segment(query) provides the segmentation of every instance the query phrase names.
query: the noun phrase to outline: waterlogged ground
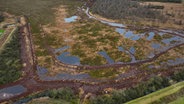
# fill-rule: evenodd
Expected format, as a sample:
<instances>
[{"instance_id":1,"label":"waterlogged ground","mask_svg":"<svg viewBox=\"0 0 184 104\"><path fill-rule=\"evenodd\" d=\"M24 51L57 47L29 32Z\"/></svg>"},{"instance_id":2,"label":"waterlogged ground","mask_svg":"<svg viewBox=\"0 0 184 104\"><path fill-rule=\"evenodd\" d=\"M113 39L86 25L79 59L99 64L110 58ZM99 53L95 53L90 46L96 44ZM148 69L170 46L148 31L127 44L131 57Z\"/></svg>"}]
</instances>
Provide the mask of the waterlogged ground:
<instances>
[{"instance_id":1,"label":"waterlogged ground","mask_svg":"<svg viewBox=\"0 0 184 104\"><path fill-rule=\"evenodd\" d=\"M159 30L159 31L148 29L135 29L127 28L125 24L110 22L106 20L100 19L88 13L88 8L86 11L79 8L78 7L78 11L83 12L83 14L77 15L72 15L68 16L66 11L66 7L61 6L58 10L56 14L56 19L57 23L55 27L44 27L44 31L50 35L54 36L56 40L54 44L48 44L52 49L52 53L55 55L56 59L62 63L69 65L90 66L96 66L110 64L123 64L128 65L125 67L129 67L128 63L129 64L135 64L145 61L142 65L129 68L130 69L134 68L139 69L166 69L170 66L176 66L184 64L184 49L183 45L184 41L183 34L181 33L175 32L168 30ZM62 78L67 79L73 78L76 79L83 79L91 77L114 77L128 69L127 68L122 68L122 70L117 71L113 73L114 68L110 69L106 68L111 74L104 70L100 71L82 71L77 75L71 75L67 72L78 73L72 70L66 71L67 69L56 66L45 67L44 64L39 64L40 67L45 68L52 72L59 72L62 70L63 72L54 76L55 77L44 76L45 80L62 79ZM145 62L153 57L154 58L152 61ZM163 54L155 59L154 57L158 56L159 54ZM53 60L55 59L50 59L50 55L48 59ZM82 72L84 74L79 74Z\"/></svg>"},{"instance_id":2,"label":"waterlogged ground","mask_svg":"<svg viewBox=\"0 0 184 104\"><path fill-rule=\"evenodd\" d=\"M71 33L74 38L75 42L74 44L70 46L66 46L56 49L55 50L55 54L56 53L60 52L62 53L57 58L62 62L68 64L79 65L80 63L83 65L99 65L116 63L121 62L123 63L134 62L154 57L154 55L159 53L169 48L178 44L181 44L184 40L184 38L166 33L161 32L147 31L140 30L132 31L128 29L119 28L111 29L108 27L102 24L95 22L93 23L95 24L89 23L84 23L84 26L79 26L74 28ZM66 52L62 52L60 51L64 51ZM94 62L98 61L98 63ZM72 54L68 53L71 52Z\"/></svg>"}]
</instances>

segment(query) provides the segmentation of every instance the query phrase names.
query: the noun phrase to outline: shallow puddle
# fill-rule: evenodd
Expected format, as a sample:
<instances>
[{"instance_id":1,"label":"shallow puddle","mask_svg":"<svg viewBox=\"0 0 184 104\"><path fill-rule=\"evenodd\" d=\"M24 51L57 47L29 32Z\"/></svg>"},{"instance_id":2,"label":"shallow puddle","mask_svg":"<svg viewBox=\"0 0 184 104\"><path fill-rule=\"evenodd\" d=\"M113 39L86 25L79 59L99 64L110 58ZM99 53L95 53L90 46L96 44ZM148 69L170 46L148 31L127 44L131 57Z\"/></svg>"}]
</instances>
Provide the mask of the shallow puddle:
<instances>
[{"instance_id":1,"label":"shallow puddle","mask_svg":"<svg viewBox=\"0 0 184 104\"><path fill-rule=\"evenodd\" d=\"M73 17L66 18L64 19L66 23L68 23L75 22L78 17L79 16L71 16Z\"/></svg>"},{"instance_id":2,"label":"shallow puddle","mask_svg":"<svg viewBox=\"0 0 184 104\"><path fill-rule=\"evenodd\" d=\"M118 49L119 51L124 52L125 51L123 47L119 46Z\"/></svg>"},{"instance_id":3,"label":"shallow puddle","mask_svg":"<svg viewBox=\"0 0 184 104\"><path fill-rule=\"evenodd\" d=\"M148 38L147 36L147 40L150 40L148 41L152 40L155 35L155 33L154 32L150 32Z\"/></svg>"},{"instance_id":4,"label":"shallow puddle","mask_svg":"<svg viewBox=\"0 0 184 104\"><path fill-rule=\"evenodd\" d=\"M101 51L97 53L99 54L105 58L109 64L115 63L113 62L115 61L111 58L110 57L105 51Z\"/></svg>"},{"instance_id":5,"label":"shallow puddle","mask_svg":"<svg viewBox=\"0 0 184 104\"><path fill-rule=\"evenodd\" d=\"M184 39L177 36L176 37L172 37L167 39L163 39L162 42L168 45L172 43L170 42L178 42L182 41L180 42L184 41Z\"/></svg>"},{"instance_id":6,"label":"shallow puddle","mask_svg":"<svg viewBox=\"0 0 184 104\"><path fill-rule=\"evenodd\" d=\"M127 31L129 32L126 32L124 36L126 37L124 38L129 38L129 39L134 36L133 32L131 31Z\"/></svg>"},{"instance_id":7,"label":"shallow puddle","mask_svg":"<svg viewBox=\"0 0 184 104\"><path fill-rule=\"evenodd\" d=\"M126 30L121 28L116 28L116 30L115 31L122 35L126 32Z\"/></svg>"},{"instance_id":8,"label":"shallow puddle","mask_svg":"<svg viewBox=\"0 0 184 104\"><path fill-rule=\"evenodd\" d=\"M184 63L184 58L177 58L174 60L169 60L168 59L167 64L172 66L182 64Z\"/></svg>"},{"instance_id":9,"label":"shallow puddle","mask_svg":"<svg viewBox=\"0 0 184 104\"><path fill-rule=\"evenodd\" d=\"M132 46L132 48L131 46L129 50L125 50L123 47L119 46L118 49L119 51L124 52L130 55L131 59L132 59L131 62L136 62L136 59L134 55L136 52L135 48Z\"/></svg>"},{"instance_id":10,"label":"shallow puddle","mask_svg":"<svg viewBox=\"0 0 184 104\"><path fill-rule=\"evenodd\" d=\"M50 80L83 80L91 77L87 74L86 73L82 74L76 74L72 75L74 74L65 73L61 73L57 74L54 76L47 76L48 72L49 71L45 68L44 68L37 66L37 73L39 76L41 80L49 81Z\"/></svg>"},{"instance_id":11,"label":"shallow puddle","mask_svg":"<svg viewBox=\"0 0 184 104\"><path fill-rule=\"evenodd\" d=\"M57 57L57 59L61 61L62 63L74 65L80 65L80 58L75 56L71 56L69 52L63 52L62 54Z\"/></svg>"},{"instance_id":12,"label":"shallow puddle","mask_svg":"<svg viewBox=\"0 0 184 104\"><path fill-rule=\"evenodd\" d=\"M39 76L46 75L48 72L49 71L45 68L44 68L37 66L37 73Z\"/></svg>"},{"instance_id":13,"label":"shallow puddle","mask_svg":"<svg viewBox=\"0 0 184 104\"><path fill-rule=\"evenodd\" d=\"M16 95L18 95L26 91L27 89L21 85L14 85L16 86L9 87L2 89L0 89L0 100L5 99L12 97Z\"/></svg>"},{"instance_id":14,"label":"shallow puddle","mask_svg":"<svg viewBox=\"0 0 184 104\"><path fill-rule=\"evenodd\" d=\"M132 46L129 51L132 53L130 54L135 54L135 52L136 52L134 47Z\"/></svg>"},{"instance_id":15,"label":"shallow puddle","mask_svg":"<svg viewBox=\"0 0 184 104\"><path fill-rule=\"evenodd\" d=\"M138 35L133 33L133 31L130 31L126 32L126 30L121 28L116 28L116 30L114 30L120 34L125 36L125 38L128 38L135 41L140 39L142 37Z\"/></svg>"},{"instance_id":16,"label":"shallow puddle","mask_svg":"<svg viewBox=\"0 0 184 104\"><path fill-rule=\"evenodd\" d=\"M149 58L153 58L155 55L152 51L147 57Z\"/></svg>"},{"instance_id":17,"label":"shallow puddle","mask_svg":"<svg viewBox=\"0 0 184 104\"><path fill-rule=\"evenodd\" d=\"M105 21L101 20L101 22L110 26L117 27L125 27L125 25L117 23Z\"/></svg>"},{"instance_id":18,"label":"shallow puddle","mask_svg":"<svg viewBox=\"0 0 184 104\"><path fill-rule=\"evenodd\" d=\"M136 35L130 39L132 39L132 40L136 41L140 39L141 37L137 35Z\"/></svg>"},{"instance_id":19,"label":"shallow puddle","mask_svg":"<svg viewBox=\"0 0 184 104\"><path fill-rule=\"evenodd\" d=\"M153 43L151 44L152 48L157 49L161 48L161 45L157 43Z\"/></svg>"}]
</instances>

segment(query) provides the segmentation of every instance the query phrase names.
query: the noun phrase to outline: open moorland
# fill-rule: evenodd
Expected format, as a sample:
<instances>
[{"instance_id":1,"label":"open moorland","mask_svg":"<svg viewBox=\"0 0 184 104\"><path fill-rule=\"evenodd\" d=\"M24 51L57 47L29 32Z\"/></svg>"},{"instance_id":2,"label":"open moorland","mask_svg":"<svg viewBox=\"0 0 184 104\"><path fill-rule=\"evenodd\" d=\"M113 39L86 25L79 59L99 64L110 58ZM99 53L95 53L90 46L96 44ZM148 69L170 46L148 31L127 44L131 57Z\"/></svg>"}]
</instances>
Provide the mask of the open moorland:
<instances>
[{"instance_id":1,"label":"open moorland","mask_svg":"<svg viewBox=\"0 0 184 104\"><path fill-rule=\"evenodd\" d=\"M178 92L183 90L183 82L179 82L184 80L183 74L184 68L184 20L184 6L180 1L172 2L163 1L159 2L146 1L114 0L31 0L0 0L0 76L0 102L4 102L11 103L15 102L19 104L24 103L32 104L43 103L60 103L77 104L81 103L86 104L121 104L129 101L138 103L142 101L146 104L151 103L155 104L164 102L171 96L176 96L168 102L172 102L177 99L181 100L183 93ZM155 99L150 101L150 96ZM151 93L151 95L146 95Z\"/></svg>"}]
</instances>

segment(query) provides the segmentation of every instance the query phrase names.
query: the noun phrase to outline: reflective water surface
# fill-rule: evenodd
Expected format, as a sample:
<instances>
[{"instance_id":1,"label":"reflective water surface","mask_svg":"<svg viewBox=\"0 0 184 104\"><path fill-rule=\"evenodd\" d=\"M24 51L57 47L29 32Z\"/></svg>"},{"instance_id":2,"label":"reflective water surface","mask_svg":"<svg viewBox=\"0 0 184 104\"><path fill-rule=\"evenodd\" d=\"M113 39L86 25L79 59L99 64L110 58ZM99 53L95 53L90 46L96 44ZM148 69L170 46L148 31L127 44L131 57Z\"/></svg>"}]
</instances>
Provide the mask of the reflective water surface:
<instances>
[{"instance_id":1,"label":"reflective water surface","mask_svg":"<svg viewBox=\"0 0 184 104\"><path fill-rule=\"evenodd\" d=\"M73 17L66 18L64 19L66 23L68 23L75 22L78 17L79 16L71 16Z\"/></svg>"},{"instance_id":2,"label":"reflective water surface","mask_svg":"<svg viewBox=\"0 0 184 104\"><path fill-rule=\"evenodd\" d=\"M2 89L0 89L0 100L5 99L12 97L16 95L18 95L26 91L27 89L21 85L14 85L16 86L9 87Z\"/></svg>"}]
</instances>

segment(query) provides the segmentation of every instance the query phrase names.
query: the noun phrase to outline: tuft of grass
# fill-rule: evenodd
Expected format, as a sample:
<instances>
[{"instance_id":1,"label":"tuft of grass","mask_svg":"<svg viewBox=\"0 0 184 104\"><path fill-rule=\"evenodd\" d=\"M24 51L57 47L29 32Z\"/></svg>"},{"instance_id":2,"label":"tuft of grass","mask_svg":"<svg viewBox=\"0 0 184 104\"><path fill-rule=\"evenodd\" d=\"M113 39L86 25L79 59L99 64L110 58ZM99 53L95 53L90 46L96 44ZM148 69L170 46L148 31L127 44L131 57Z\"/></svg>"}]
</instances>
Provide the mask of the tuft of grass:
<instances>
[{"instance_id":1,"label":"tuft of grass","mask_svg":"<svg viewBox=\"0 0 184 104\"><path fill-rule=\"evenodd\" d=\"M105 69L95 70L91 70L89 73L90 76L96 78L111 78L115 76L117 73L118 75L118 71L113 69L114 68L107 68Z\"/></svg>"},{"instance_id":2,"label":"tuft of grass","mask_svg":"<svg viewBox=\"0 0 184 104\"><path fill-rule=\"evenodd\" d=\"M0 30L0 36L6 31L4 30Z\"/></svg>"}]
</instances>

